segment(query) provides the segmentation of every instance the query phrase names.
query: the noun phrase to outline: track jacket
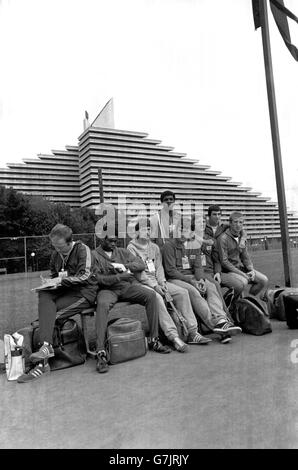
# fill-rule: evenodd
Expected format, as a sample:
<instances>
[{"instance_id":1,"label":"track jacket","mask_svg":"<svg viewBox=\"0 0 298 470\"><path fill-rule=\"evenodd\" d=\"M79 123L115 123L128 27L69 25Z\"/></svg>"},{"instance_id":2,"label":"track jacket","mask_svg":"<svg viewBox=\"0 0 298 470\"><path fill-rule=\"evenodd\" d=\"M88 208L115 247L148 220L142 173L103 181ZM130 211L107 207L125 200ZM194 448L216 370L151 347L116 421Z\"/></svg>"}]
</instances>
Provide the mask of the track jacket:
<instances>
[{"instance_id":1,"label":"track jacket","mask_svg":"<svg viewBox=\"0 0 298 470\"><path fill-rule=\"evenodd\" d=\"M123 292L131 286L131 284L138 284L137 279L130 281L123 279L120 273L113 267L111 263L120 263L124 265L126 269L130 269L131 273L140 272L145 269L145 265L141 258L135 256L128 250L124 248L120 248L116 247L113 251L111 258L105 253L100 245L97 249L92 252L94 259L93 271L95 275L100 288L103 289L109 289L114 291Z\"/></svg>"},{"instance_id":2,"label":"track jacket","mask_svg":"<svg viewBox=\"0 0 298 470\"><path fill-rule=\"evenodd\" d=\"M186 250L183 244L179 243L175 238L171 240L167 241L161 250L162 252L163 263L167 279L177 279L192 284L191 279L194 276L196 280L204 279L204 270L201 263L201 254L200 249L190 249ZM185 266L186 256L190 268L184 268L183 265Z\"/></svg>"},{"instance_id":3,"label":"track jacket","mask_svg":"<svg viewBox=\"0 0 298 470\"><path fill-rule=\"evenodd\" d=\"M239 274L243 272L247 272L253 270L253 264L248 254L246 246L242 248L239 245L239 243L232 234L230 229L227 229L223 234L218 237L217 242L217 246L220 260L223 272L233 272Z\"/></svg>"},{"instance_id":4,"label":"track jacket","mask_svg":"<svg viewBox=\"0 0 298 470\"><path fill-rule=\"evenodd\" d=\"M62 278L61 286L57 288L63 293L62 289L64 288L67 292L71 290L79 291L90 303L94 303L98 289L98 287L95 276L91 273L91 252L89 247L80 241L75 241L71 250L67 256L64 256L55 250L51 256L50 262L51 278L59 277L59 272L63 271L67 271L67 276Z\"/></svg>"}]
</instances>

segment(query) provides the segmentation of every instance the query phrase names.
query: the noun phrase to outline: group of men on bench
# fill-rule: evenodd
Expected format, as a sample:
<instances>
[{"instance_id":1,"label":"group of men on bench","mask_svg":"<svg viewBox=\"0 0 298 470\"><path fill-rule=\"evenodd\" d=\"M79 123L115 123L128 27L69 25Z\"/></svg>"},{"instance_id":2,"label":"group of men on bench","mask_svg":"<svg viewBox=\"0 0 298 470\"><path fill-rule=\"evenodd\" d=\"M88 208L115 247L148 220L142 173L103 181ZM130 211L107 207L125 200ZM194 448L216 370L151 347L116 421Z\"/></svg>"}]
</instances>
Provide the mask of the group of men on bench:
<instances>
[{"instance_id":1,"label":"group of men on bench","mask_svg":"<svg viewBox=\"0 0 298 470\"><path fill-rule=\"evenodd\" d=\"M221 287L228 287L226 299L232 294L237 298L250 283L250 293L261 295L267 287L268 281L267 277L255 270L247 251L242 212L234 212L230 215L229 224L221 224L221 207L214 205L209 207L204 239L197 242L193 226L181 227L181 217L174 211L175 195L171 190L161 193L162 210L149 219L139 219L135 226L135 235L126 248L117 248L117 232L113 237L107 234L100 239L100 245L91 252L88 246L80 241L73 241L71 228L58 223L52 230L49 237L54 249L50 263L51 276L55 281L56 289L39 291L38 307L41 348L30 357L34 366L29 372L19 377L18 382L23 383L38 379L51 371L47 360L55 355L52 345L55 321L73 316L96 303L96 329L97 357L96 368L99 373L107 372L109 368L105 344L109 311L117 301L127 301L145 306L149 329L148 346L151 351L164 354L176 350L182 353L187 352L188 344L205 345L213 341L209 337L202 335L199 331L218 334L222 343L230 342L232 336L241 332L241 328L233 324L223 297ZM165 299L168 295L172 298L175 305L184 318L188 331L187 343L180 338L175 324L167 309ZM159 338L160 327L172 347L162 343ZM158 243L152 243L152 234ZM205 260L202 267L202 254Z\"/></svg>"}]
</instances>

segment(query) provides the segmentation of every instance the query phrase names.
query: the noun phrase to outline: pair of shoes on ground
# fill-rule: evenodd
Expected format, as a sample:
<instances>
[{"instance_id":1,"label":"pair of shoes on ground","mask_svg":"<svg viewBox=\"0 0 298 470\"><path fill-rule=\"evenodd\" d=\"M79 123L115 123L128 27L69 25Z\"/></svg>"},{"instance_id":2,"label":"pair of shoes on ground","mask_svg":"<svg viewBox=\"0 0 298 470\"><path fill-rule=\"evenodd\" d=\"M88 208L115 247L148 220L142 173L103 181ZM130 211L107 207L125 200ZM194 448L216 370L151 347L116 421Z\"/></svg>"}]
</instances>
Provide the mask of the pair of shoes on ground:
<instances>
[{"instance_id":1,"label":"pair of shoes on ground","mask_svg":"<svg viewBox=\"0 0 298 470\"><path fill-rule=\"evenodd\" d=\"M18 383L24 383L32 381L40 378L43 376L48 375L51 371L49 364L47 362L45 363L39 363L27 373L21 375L17 380Z\"/></svg>"},{"instance_id":2,"label":"pair of shoes on ground","mask_svg":"<svg viewBox=\"0 0 298 470\"><path fill-rule=\"evenodd\" d=\"M239 326L235 326L232 322L226 321L227 322L222 322L217 325L214 327L213 332L221 335L234 335L238 334L242 332L242 330Z\"/></svg>"},{"instance_id":3,"label":"pair of shoes on ground","mask_svg":"<svg viewBox=\"0 0 298 470\"><path fill-rule=\"evenodd\" d=\"M51 370L47 360L51 357L54 357L54 350L51 344L46 344L44 343L38 351L30 355L30 360L33 364L37 364L33 368L29 370L29 372L22 374L17 380L18 383L24 383L32 381L41 378L41 377L49 374Z\"/></svg>"},{"instance_id":4,"label":"pair of shoes on ground","mask_svg":"<svg viewBox=\"0 0 298 470\"><path fill-rule=\"evenodd\" d=\"M189 344L204 345L205 345L211 342L213 340L209 338L201 335L201 334L197 332L194 334L189 336L187 343Z\"/></svg>"},{"instance_id":5,"label":"pair of shoes on ground","mask_svg":"<svg viewBox=\"0 0 298 470\"><path fill-rule=\"evenodd\" d=\"M55 355L54 350L51 344L48 344L44 343L40 348L39 350L34 353L30 355L30 361L33 363L46 360Z\"/></svg>"}]
</instances>

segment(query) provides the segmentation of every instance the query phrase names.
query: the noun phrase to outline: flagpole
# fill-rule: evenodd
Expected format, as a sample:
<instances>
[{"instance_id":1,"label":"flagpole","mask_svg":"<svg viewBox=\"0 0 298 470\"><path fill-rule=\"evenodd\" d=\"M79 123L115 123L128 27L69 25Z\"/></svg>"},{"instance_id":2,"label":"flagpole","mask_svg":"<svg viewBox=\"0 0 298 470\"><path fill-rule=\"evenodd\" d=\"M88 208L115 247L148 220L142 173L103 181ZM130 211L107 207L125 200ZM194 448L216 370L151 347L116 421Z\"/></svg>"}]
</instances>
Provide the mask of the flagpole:
<instances>
[{"instance_id":1,"label":"flagpole","mask_svg":"<svg viewBox=\"0 0 298 470\"><path fill-rule=\"evenodd\" d=\"M292 266L290 248L288 226L287 211L281 153L279 132L275 93L273 72L271 52L267 6L267 0L259 0L259 6L264 58L265 69L267 89L268 102L270 118L273 153L274 157L275 173L277 192L279 213L281 233L282 250L283 258L284 270L285 286L290 287L292 283Z\"/></svg>"}]
</instances>

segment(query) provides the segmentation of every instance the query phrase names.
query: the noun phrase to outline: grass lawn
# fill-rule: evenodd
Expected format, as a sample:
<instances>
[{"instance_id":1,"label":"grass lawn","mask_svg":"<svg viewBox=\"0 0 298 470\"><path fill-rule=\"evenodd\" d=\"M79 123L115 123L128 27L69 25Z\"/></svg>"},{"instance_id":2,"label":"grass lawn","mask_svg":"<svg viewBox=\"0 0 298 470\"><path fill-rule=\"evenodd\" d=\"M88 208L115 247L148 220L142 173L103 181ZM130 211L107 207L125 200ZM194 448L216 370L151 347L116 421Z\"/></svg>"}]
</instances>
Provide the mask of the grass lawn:
<instances>
[{"instance_id":1,"label":"grass lawn","mask_svg":"<svg viewBox=\"0 0 298 470\"><path fill-rule=\"evenodd\" d=\"M22 273L18 274L0 276L0 338L3 338L3 333L11 333L27 325L38 317L37 310L37 294L31 291L31 288L40 284L39 277L40 273L30 273L26 276ZM281 250L270 250L253 252L251 254L256 269L266 274L270 280L270 286L280 285L284 285L282 254ZM293 286L298 286L298 249L292 249L293 276Z\"/></svg>"}]
</instances>

